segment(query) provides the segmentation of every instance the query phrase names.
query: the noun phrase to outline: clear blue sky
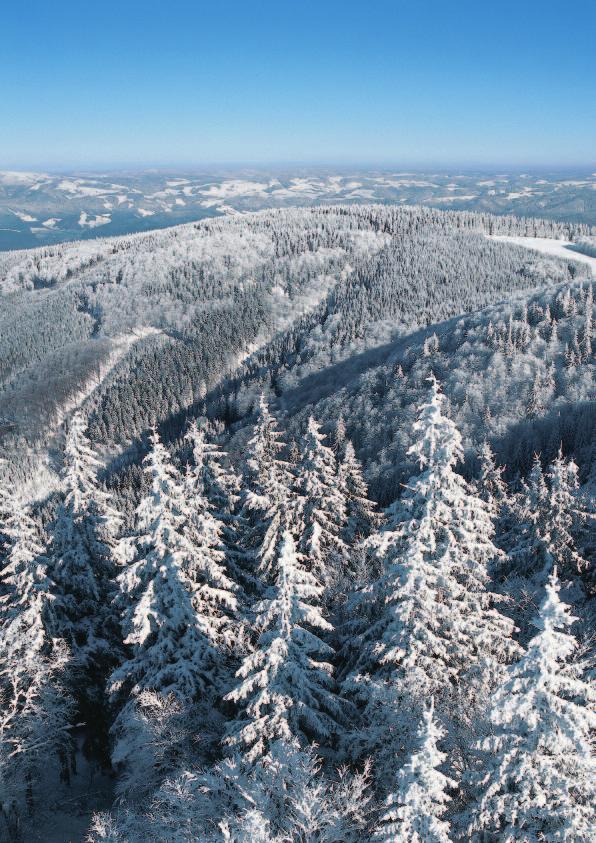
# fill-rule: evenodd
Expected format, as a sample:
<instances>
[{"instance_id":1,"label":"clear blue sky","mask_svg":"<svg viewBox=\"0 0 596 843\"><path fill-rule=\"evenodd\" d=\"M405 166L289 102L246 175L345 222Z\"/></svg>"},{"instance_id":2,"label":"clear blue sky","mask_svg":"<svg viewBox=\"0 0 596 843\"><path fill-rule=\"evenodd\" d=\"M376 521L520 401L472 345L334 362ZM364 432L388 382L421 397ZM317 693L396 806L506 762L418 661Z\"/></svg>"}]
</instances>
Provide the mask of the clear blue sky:
<instances>
[{"instance_id":1,"label":"clear blue sky","mask_svg":"<svg viewBox=\"0 0 596 843\"><path fill-rule=\"evenodd\" d=\"M0 167L64 167L161 164L200 165L225 162L393 163L414 165L445 164L593 165L596 161L596 4L591 0L553 3L546 0L367 0L275 0L141 0L86 2L80 0L5 0L0 17Z\"/></svg>"}]
</instances>

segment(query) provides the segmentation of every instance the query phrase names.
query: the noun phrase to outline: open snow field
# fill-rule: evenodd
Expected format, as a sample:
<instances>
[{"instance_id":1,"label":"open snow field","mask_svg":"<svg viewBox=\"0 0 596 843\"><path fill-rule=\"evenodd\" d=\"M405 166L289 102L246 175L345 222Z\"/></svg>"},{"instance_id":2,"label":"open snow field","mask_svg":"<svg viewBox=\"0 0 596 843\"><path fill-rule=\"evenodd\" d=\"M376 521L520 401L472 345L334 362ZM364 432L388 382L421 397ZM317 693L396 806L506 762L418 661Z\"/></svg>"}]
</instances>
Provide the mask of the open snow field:
<instances>
[{"instance_id":1,"label":"open snow field","mask_svg":"<svg viewBox=\"0 0 596 843\"><path fill-rule=\"evenodd\" d=\"M538 251L551 256L568 259L572 259L591 266L592 274L596 276L596 258L577 251L573 248L573 244L569 241L557 240L549 238L516 236L494 235L486 235L492 239L518 245Z\"/></svg>"}]
</instances>

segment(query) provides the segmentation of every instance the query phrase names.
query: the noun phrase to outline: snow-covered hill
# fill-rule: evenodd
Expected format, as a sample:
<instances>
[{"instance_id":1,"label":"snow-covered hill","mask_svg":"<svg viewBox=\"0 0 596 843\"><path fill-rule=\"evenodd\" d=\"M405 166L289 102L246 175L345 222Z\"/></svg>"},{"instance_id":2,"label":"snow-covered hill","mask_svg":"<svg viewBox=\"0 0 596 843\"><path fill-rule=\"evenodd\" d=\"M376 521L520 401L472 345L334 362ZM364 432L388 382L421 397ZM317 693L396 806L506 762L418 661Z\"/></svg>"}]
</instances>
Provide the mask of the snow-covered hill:
<instances>
[{"instance_id":1,"label":"snow-covered hill","mask_svg":"<svg viewBox=\"0 0 596 843\"><path fill-rule=\"evenodd\" d=\"M216 172L172 172L153 170L140 171L45 173L0 171L0 249L15 249L108 235L118 235L170 226L207 217L236 214L269 208L302 207L311 205L383 203L418 204L442 209L469 210L550 218L588 226L596 224L596 176L592 173L407 172L391 170L317 170L231 170Z\"/></svg>"}]
</instances>

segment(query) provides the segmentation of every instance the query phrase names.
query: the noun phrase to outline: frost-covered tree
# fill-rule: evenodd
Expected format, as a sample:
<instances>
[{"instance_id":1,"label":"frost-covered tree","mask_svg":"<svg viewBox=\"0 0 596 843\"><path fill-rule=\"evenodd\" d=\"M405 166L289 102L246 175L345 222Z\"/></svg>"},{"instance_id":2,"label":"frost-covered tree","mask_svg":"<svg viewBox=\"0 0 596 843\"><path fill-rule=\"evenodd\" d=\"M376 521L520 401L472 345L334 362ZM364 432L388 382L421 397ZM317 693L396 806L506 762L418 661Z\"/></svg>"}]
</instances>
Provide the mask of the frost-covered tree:
<instances>
[{"instance_id":1,"label":"frost-covered tree","mask_svg":"<svg viewBox=\"0 0 596 843\"><path fill-rule=\"evenodd\" d=\"M245 525L243 542L247 556L253 563L253 570L258 579L270 582L275 575L274 563L285 531L295 525L297 518L297 500L293 493L294 479L290 464L282 457L285 446L276 420L262 394L259 401L258 414L252 435L246 446L246 451L249 456L246 462L246 483L243 495L241 516Z\"/></svg>"},{"instance_id":2,"label":"frost-covered tree","mask_svg":"<svg viewBox=\"0 0 596 843\"><path fill-rule=\"evenodd\" d=\"M381 522L374 503L369 497L367 485L362 472L362 467L356 456L352 442L346 441L339 463L338 472L338 485L340 493L345 501L346 515L346 522L343 531L343 538L346 544L351 547L358 541L367 538L370 534Z\"/></svg>"},{"instance_id":3,"label":"frost-covered tree","mask_svg":"<svg viewBox=\"0 0 596 843\"><path fill-rule=\"evenodd\" d=\"M97 473L101 466L85 433L85 422L82 414L76 413L70 422L66 438L63 475L64 500L59 506L51 532L51 547L52 576L56 585L56 610L59 634L64 637L75 658L84 670L93 672L101 676L104 671L104 664L112 661L117 634L111 623L109 604L112 592L111 582L120 559L116 537L120 527L120 517L113 506L109 495L98 482Z\"/></svg>"},{"instance_id":4,"label":"frost-covered tree","mask_svg":"<svg viewBox=\"0 0 596 843\"><path fill-rule=\"evenodd\" d=\"M578 493L579 487L577 466L573 460L566 461L560 448L558 455L548 468L547 479L549 489L545 539L548 544L548 554L563 576L571 576L579 573L587 567L588 563L577 550L575 536L580 530L583 524L594 519L593 515L583 509Z\"/></svg>"},{"instance_id":5,"label":"frost-covered tree","mask_svg":"<svg viewBox=\"0 0 596 843\"><path fill-rule=\"evenodd\" d=\"M317 579L327 590L336 587L346 575L349 556L347 546L342 536L347 524L347 509L346 488L339 479L337 462L333 450L326 445L319 425L314 418L310 417L300 445L301 458L297 469L299 490L302 497L301 517L301 535L299 539L299 548L307 564ZM356 477L352 476L349 482L353 483ZM346 466L346 475L344 479L348 482ZM353 465L354 474L357 468Z\"/></svg>"},{"instance_id":6,"label":"frost-covered tree","mask_svg":"<svg viewBox=\"0 0 596 843\"><path fill-rule=\"evenodd\" d=\"M501 672L501 664L511 659L518 650L511 637L514 625L494 608L496 597L489 591L488 565L499 554L492 541L493 526L489 508L454 469L462 455L461 438L453 422L442 413L442 396L433 377L429 397L421 407L414 428L416 439L409 452L420 464L421 473L408 481L403 497L389 509L387 525L370 542L382 559L383 571L370 596L379 609L376 619L361 633L359 661L344 682L344 691L364 706L363 728L351 731L346 741L350 751L367 753L379 747L392 758L408 747L408 737L414 734L422 700L434 694L441 708L453 694L461 703L462 715L471 716Z\"/></svg>"},{"instance_id":7,"label":"frost-covered tree","mask_svg":"<svg viewBox=\"0 0 596 843\"><path fill-rule=\"evenodd\" d=\"M275 573L274 582L257 608L256 627L260 633L254 650L244 660L237 674L239 684L225 697L239 707L239 716L230 723L227 744L241 752L248 763L253 763L268 753L272 743L279 740L288 741L298 740L305 746L310 740L329 741L336 730L336 720L340 714L340 704L335 692L331 663L333 650L319 635L331 632L332 627L323 617L320 604L323 589L297 552L292 534L286 530L279 551L273 561Z\"/></svg>"},{"instance_id":8,"label":"frost-covered tree","mask_svg":"<svg viewBox=\"0 0 596 843\"><path fill-rule=\"evenodd\" d=\"M588 564L577 550L575 535L579 534L583 525L590 521L590 513L585 510L578 493L577 467L573 461L566 462L560 449L558 454L545 475L538 455L536 455L528 479L523 484L522 492L517 504L518 518L517 529L513 531L509 553L519 573L526 576L537 576L541 582L545 580L555 564L561 575L567 577L578 575Z\"/></svg>"},{"instance_id":9,"label":"frost-covered tree","mask_svg":"<svg viewBox=\"0 0 596 843\"><path fill-rule=\"evenodd\" d=\"M416 749L398 774L397 791L388 796L385 808L374 834L372 840L379 843L449 843L450 823L443 818L450 800L448 790L456 784L439 770L447 756L436 746L444 733L434 719L434 708L431 700L431 706L424 711L422 720L418 728Z\"/></svg>"},{"instance_id":10,"label":"frost-covered tree","mask_svg":"<svg viewBox=\"0 0 596 843\"><path fill-rule=\"evenodd\" d=\"M187 472L187 480L190 485L189 495L198 492L208 501L216 514L224 521L228 521L235 508L239 498L240 486L240 479L230 468L223 465L225 454L218 445L208 439L203 428L194 419L190 424L185 438L191 447L193 461Z\"/></svg>"},{"instance_id":11,"label":"frost-covered tree","mask_svg":"<svg viewBox=\"0 0 596 843\"><path fill-rule=\"evenodd\" d=\"M151 484L149 492L137 509L137 531L128 543L133 559L118 577L121 590L119 601L123 608L123 628L129 657L112 673L110 685L112 696L124 704L115 724L116 742L114 757L121 766L136 762L132 753L139 730L148 721L142 709L146 693L173 698L184 709L193 703L211 723L214 719L214 704L222 690L226 664L226 643L229 630L228 613L236 606L233 590L223 568L222 552L218 546L217 527L211 521L209 512L201 506L199 496L188 506L183 495L183 482L156 432L151 437L151 450L143 462Z\"/></svg>"},{"instance_id":12,"label":"frost-covered tree","mask_svg":"<svg viewBox=\"0 0 596 843\"><path fill-rule=\"evenodd\" d=\"M190 435L193 446L193 465L188 469L184 479L183 498L182 503L184 518L180 528L191 544L192 554L187 563L187 571L193 582L193 606L212 643L224 652L232 648L235 637L232 627L237 625L235 614L238 608L236 593L239 589L227 572L227 549L224 539L226 527L222 517L233 508L232 492L219 463L221 452L207 443L202 432L191 427ZM217 492L221 510L209 496L209 490Z\"/></svg>"},{"instance_id":13,"label":"frost-covered tree","mask_svg":"<svg viewBox=\"0 0 596 843\"><path fill-rule=\"evenodd\" d=\"M534 843L542 841L592 842L596 823L596 763L591 744L591 735L596 727L594 704L596 697L593 686L582 679L580 666L572 660L577 644L569 629L574 619L560 598L558 581L555 573L550 577L535 626L539 629L520 661L510 667L506 680L493 696L490 713L493 734L479 745L479 768L472 778L475 800L469 810L468 839L476 841L490 840L505 843Z\"/></svg>"},{"instance_id":14,"label":"frost-covered tree","mask_svg":"<svg viewBox=\"0 0 596 843\"><path fill-rule=\"evenodd\" d=\"M19 494L6 492L5 497L11 513L2 525L2 532L7 538L5 563L0 575L3 594L0 600L0 794L0 813L10 840L26 814L31 811L43 784L56 788L58 774L68 772L67 754L70 749L69 731L73 716L72 700L64 688L68 675L69 655L63 642L53 636L56 626L52 592L53 584L48 575L48 562L43 539L26 503Z\"/></svg>"},{"instance_id":15,"label":"frost-covered tree","mask_svg":"<svg viewBox=\"0 0 596 843\"><path fill-rule=\"evenodd\" d=\"M484 441L478 452L480 467L478 482L478 493L488 506L490 514L495 522L504 509L508 509L508 492L507 485L503 477L504 467L497 466L494 454L489 443Z\"/></svg>"}]
</instances>

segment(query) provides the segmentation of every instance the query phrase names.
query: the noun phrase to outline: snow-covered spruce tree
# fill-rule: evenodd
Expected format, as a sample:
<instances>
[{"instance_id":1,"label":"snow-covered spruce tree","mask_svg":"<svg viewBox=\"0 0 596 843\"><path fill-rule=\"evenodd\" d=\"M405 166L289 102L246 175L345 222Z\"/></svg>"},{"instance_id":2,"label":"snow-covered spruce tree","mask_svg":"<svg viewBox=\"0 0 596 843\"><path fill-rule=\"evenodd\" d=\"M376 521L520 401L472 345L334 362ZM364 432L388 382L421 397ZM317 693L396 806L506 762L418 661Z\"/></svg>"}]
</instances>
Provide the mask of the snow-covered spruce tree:
<instances>
[{"instance_id":1,"label":"snow-covered spruce tree","mask_svg":"<svg viewBox=\"0 0 596 843\"><path fill-rule=\"evenodd\" d=\"M518 574L528 577L535 577L542 585L555 564L561 575L567 578L579 575L588 565L577 550L575 536L581 532L581 526L589 521L591 515L584 510L578 495L577 467L573 461L565 462L561 449L545 475L538 455L536 455L528 479L524 482L517 506L518 512L518 524L511 537L511 546L508 551Z\"/></svg>"},{"instance_id":2,"label":"snow-covered spruce tree","mask_svg":"<svg viewBox=\"0 0 596 843\"><path fill-rule=\"evenodd\" d=\"M346 441L339 461L338 474L338 486L340 494L345 501L346 521L342 534L344 541L348 547L352 547L359 541L368 537L372 531L380 525L380 518L373 501L369 498L367 485L362 473L362 467L356 456L353 445L350 441Z\"/></svg>"},{"instance_id":3,"label":"snow-covered spruce tree","mask_svg":"<svg viewBox=\"0 0 596 843\"><path fill-rule=\"evenodd\" d=\"M226 743L241 752L247 763L252 764L268 753L272 743L279 740L290 742L297 739L303 746L314 740L329 742L336 730L336 721L340 714L340 702L335 692L331 663L334 650L318 636L333 629L321 614L320 603L323 589L312 572L306 569L290 531L285 531L278 553L271 562L276 575L263 600L257 607L256 627L260 632L254 651L246 657L237 674L240 683L225 697L239 707L239 715L230 723Z\"/></svg>"},{"instance_id":4,"label":"snow-covered spruce tree","mask_svg":"<svg viewBox=\"0 0 596 843\"><path fill-rule=\"evenodd\" d=\"M143 813L138 810L121 812L114 817L99 816L94 824L93 841L122 841L128 843L161 843L165 840L196 840L221 843L222 839L258 840L260 831L266 830L272 840L299 843L312 840L321 843L360 843L365 837L371 814L370 769L368 764L361 772L351 773L344 769L334 773L324 767L312 748L299 746L297 741L280 740L273 743L268 754L254 764L247 764L237 755L225 758L211 767L201 770L187 771L163 784ZM232 836L222 838L222 830ZM253 832L254 837L242 836Z\"/></svg>"},{"instance_id":5,"label":"snow-covered spruce tree","mask_svg":"<svg viewBox=\"0 0 596 843\"><path fill-rule=\"evenodd\" d=\"M431 699L431 706L424 711L422 720L418 728L416 749L398 774L397 791L387 797L386 806L373 836L372 840L379 843L449 843L450 824L442 818L446 811L450 798L447 791L457 785L439 770L447 755L440 751L437 745L444 733L434 719L434 707Z\"/></svg>"},{"instance_id":6,"label":"snow-covered spruce tree","mask_svg":"<svg viewBox=\"0 0 596 843\"><path fill-rule=\"evenodd\" d=\"M203 497L209 501L215 514L227 524L238 502L240 490L240 478L229 468L222 465L225 455L218 445L208 440L204 430L194 419L189 425L186 438L191 448L193 461L187 472L187 479L191 486L191 493L198 490Z\"/></svg>"},{"instance_id":7,"label":"snow-covered spruce tree","mask_svg":"<svg viewBox=\"0 0 596 843\"><path fill-rule=\"evenodd\" d=\"M500 677L503 665L519 651L512 639L513 624L494 608L496 598L488 589L487 567L499 553L492 541L493 527L489 508L454 469L462 454L460 433L442 411L442 397L436 380L432 377L429 397L420 409L414 428L416 439L409 452L419 461L421 473L408 481L403 497L389 508L387 524L370 542L382 559L383 572L366 597L377 606L377 615L360 636L360 655L357 664L343 682L343 690L362 707L362 725L346 737L346 748L353 756L373 754L381 760L376 772L386 780L398 758L410 748L421 713L421 702L435 694L437 706L447 718L446 707L463 718L471 717L486 698L487 689Z\"/></svg>"},{"instance_id":8,"label":"snow-covered spruce tree","mask_svg":"<svg viewBox=\"0 0 596 843\"><path fill-rule=\"evenodd\" d=\"M192 545L192 556L188 561L188 572L194 584L193 606L211 642L220 650L223 661L234 645L235 635L232 628L238 626L236 616L238 587L228 574L226 566L227 548L224 540L226 526L223 520L225 514L229 514L234 504L231 490L236 484L232 481L228 482L218 461L222 455L219 449L207 443L202 432L191 425L189 436L193 444L193 465L189 467L184 478L183 499L184 520L181 525L181 530ZM219 495L220 511L209 497L209 489Z\"/></svg>"},{"instance_id":9,"label":"snow-covered spruce tree","mask_svg":"<svg viewBox=\"0 0 596 843\"><path fill-rule=\"evenodd\" d=\"M76 412L69 425L65 442L63 478L64 498L59 505L51 531L50 553L52 578L55 584L55 610L57 621L57 634L65 640L71 652L78 677L74 683L82 718L89 726L91 740L99 740L105 725L102 711L104 683L118 655L120 633L110 605L114 590L113 579L118 565L121 561L117 536L121 523L120 516L113 506L109 494L98 484L97 473L101 466L86 437L84 417Z\"/></svg>"},{"instance_id":10,"label":"snow-covered spruce tree","mask_svg":"<svg viewBox=\"0 0 596 843\"><path fill-rule=\"evenodd\" d=\"M493 734L479 745L478 772L472 776L472 788L476 795L468 813L469 822L466 839L499 843L533 843L537 841L567 841L571 843L593 842L596 825L596 760L592 752L591 735L596 727L594 687L582 679L580 667L572 661L577 642L568 631L574 619L560 598L557 575L552 573L535 625L538 630L520 661L509 668L507 679L493 696L490 712Z\"/></svg>"},{"instance_id":11,"label":"snow-covered spruce tree","mask_svg":"<svg viewBox=\"0 0 596 843\"><path fill-rule=\"evenodd\" d=\"M217 718L215 704L222 692L226 663L227 614L235 606L232 588L223 570L221 552L217 544L217 533L207 512L200 513L200 504L189 510L183 495L183 483L157 433L153 431L150 452L144 460L144 467L151 483L150 491L138 506L136 534L128 541L133 560L119 575L123 628L129 657L112 673L110 684L113 699L122 706L114 727L116 741L113 756L114 763L123 770L122 787L134 791L147 787L151 778L166 772L176 749L171 737L164 742L164 722L169 722L165 732L171 735L177 722L191 727L189 709L192 703L193 718L202 722L200 753L209 753L209 741L217 741Z\"/></svg>"},{"instance_id":12,"label":"snow-covered spruce tree","mask_svg":"<svg viewBox=\"0 0 596 843\"><path fill-rule=\"evenodd\" d=\"M342 535L347 523L347 502L343 485L339 481L337 463L332 449L326 446L318 422L311 416L307 424L307 428L300 444L301 457L297 469L298 481L297 486L302 498L300 517L301 521L299 547L306 563L318 581L328 590L336 588L346 576L349 553Z\"/></svg>"},{"instance_id":13,"label":"snow-covered spruce tree","mask_svg":"<svg viewBox=\"0 0 596 843\"><path fill-rule=\"evenodd\" d=\"M243 527L242 543L249 568L252 568L253 585L257 587L259 580L269 583L275 578L275 562L285 530L294 528L298 521L298 506L297 497L293 490L295 482L291 465L282 457L285 446L275 418L261 394L259 402L258 414L253 433L246 446L246 452L250 455L246 462L245 480L240 517Z\"/></svg>"},{"instance_id":14,"label":"snow-covered spruce tree","mask_svg":"<svg viewBox=\"0 0 596 843\"><path fill-rule=\"evenodd\" d=\"M508 509L508 491L507 484L503 478L504 467L497 466L492 448L488 442L484 441L478 450L478 458L480 465L479 477L477 483L479 495L488 506L491 517L496 521L503 511Z\"/></svg>"},{"instance_id":15,"label":"snow-covered spruce tree","mask_svg":"<svg viewBox=\"0 0 596 843\"><path fill-rule=\"evenodd\" d=\"M3 594L0 603L0 826L2 822L9 839L18 839L18 829L39 798L43 782L51 790L56 787L59 774L67 776L70 747L69 729L73 719L73 702L64 689L64 680L69 664L69 656L63 642L53 636L56 626L53 604L52 589L43 539L26 503L17 494L5 492L3 497L11 514L0 527L7 540L4 569L0 573Z\"/></svg>"},{"instance_id":16,"label":"snow-covered spruce tree","mask_svg":"<svg viewBox=\"0 0 596 843\"><path fill-rule=\"evenodd\" d=\"M579 574L588 566L587 560L583 559L576 546L575 535L580 533L582 526L590 521L594 524L594 516L583 508L578 493L579 486L577 466L573 460L566 461L560 448L559 452L547 471L547 481L549 489L547 517L548 532L546 536L549 554L561 575L567 577Z\"/></svg>"}]
</instances>

